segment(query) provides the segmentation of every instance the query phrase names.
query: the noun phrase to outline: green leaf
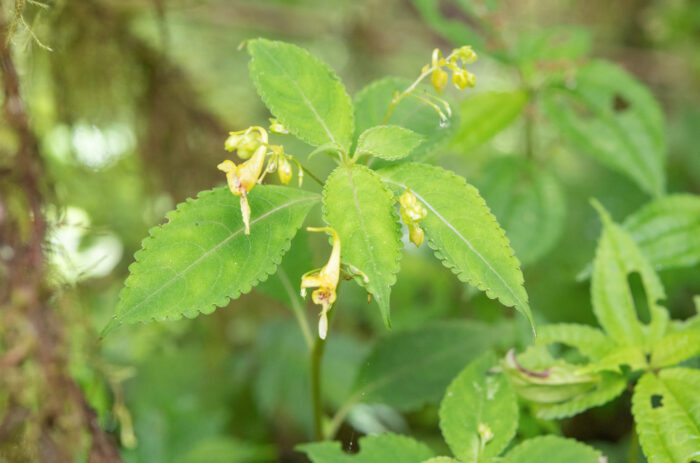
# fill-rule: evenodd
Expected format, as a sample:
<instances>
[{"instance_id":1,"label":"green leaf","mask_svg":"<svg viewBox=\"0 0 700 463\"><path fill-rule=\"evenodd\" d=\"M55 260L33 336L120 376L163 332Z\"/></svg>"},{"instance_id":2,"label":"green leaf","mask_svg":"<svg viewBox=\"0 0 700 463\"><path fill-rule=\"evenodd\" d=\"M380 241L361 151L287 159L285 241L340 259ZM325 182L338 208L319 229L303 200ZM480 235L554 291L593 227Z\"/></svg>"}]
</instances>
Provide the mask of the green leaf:
<instances>
[{"instance_id":1,"label":"green leaf","mask_svg":"<svg viewBox=\"0 0 700 463\"><path fill-rule=\"evenodd\" d=\"M648 373L643 376L635 387L632 404L632 408L640 443L649 463L688 463L700 460L700 385L700 371L686 368L662 369L658 374Z\"/></svg>"},{"instance_id":2,"label":"green leaf","mask_svg":"<svg viewBox=\"0 0 700 463\"><path fill-rule=\"evenodd\" d=\"M459 128L450 145L463 152L468 152L484 143L510 125L521 113L529 98L528 93L522 90L506 92L486 92L477 94L463 101L460 106L461 123Z\"/></svg>"},{"instance_id":3,"label":"green leaf","mask_svg":"<svg viewBox=\"0 0 700 463\"><path fill-rule=\"evenodd\" d=\"M304 304L299 292L299 285L302 275L308 271L313 258L309 245L309 233L297 233L291 243L290 249L285 255L275 274L257 286L256 290L264 294L281 302L291 309L295 303L294 300L300 305Z\"/></svg>"},{"instance_id":4,"label":"green leaf","mask_svg":"<svg viewBox=\"0 0 700 463\"><path fill-rule=\"evenodd\" d=\"M624 227L630 234L654 267L658 269L695 266L700 260L700 197L691 195L671 195L651 202L627 218L624 223Z\"/></svg>"},{"instance_id":5,"label":"green leaf","mask_svg":"<svg viewBox=\"0 0 700 463\"><path fill-rule=\"evenodd\" d=\"M571 25L553 26L538 28L519 34L518 39L514 46L512 54L519 63L526 66L538 61L552 62L560 60L572 60L586 55L590 53L592 39L591 33L587 28ZM551 68L546 71L552 74Z\"/></svg>"},{"instance_id":6,"label":"green leaf","mask_svg":"<svg viewBox=\"0 0 700 463\"><path fill-rule=\"evenodd\" d=\"M409 97L404 98L395 108L387 122L383 120L391 104L395 92L405 90L412 82L406 79L394 77L386 77L370 84L358 92L354 99L356 128L356 136L373 127L386 124L401 126L425 137L423 143L411 151L407 159L412 160L424 160L429 158L452 138L459 125L459 119L457 113L453 115L447 124L441 124L439 116L434 109L417 99ZM434 94L433 90L421 85L418 90Z\"/></svg>"},{"instance_id":7,"label":"green leaf","mask_svg":"<svg viewBox=\"0 0 700 463\"><path fill-rule=\"evenodd\" d=\"M554 324L541 327L538 331L538 336L535 342L539 345L544 345L554 343L562 343L577 348L581 354L587 357L590 361L600 360L615 347L615 343L600 330L586 325L570 324Z\"/></svg>"},{"instance_id":8,"label":"green leaf","mask_svg":"<svg viewBox=\"0 0 700 463\"><path fill-rule=\"evenodd\" d=\"M464 21L460 18L454 19L443 14L440 7L441 2L438 0L413 0L413 3L423 19L430 27L456 45L471 45L478 51L484 48L484 40L480 34L466 25ZM465 6L464 2L459 6Z\"/></svg>"},{"instance_id":9,"label":"green leaf","mask_svg":"<svg viewBox=\"0 0 700 463\"><path fill-rule=\"evenodd\" d=\"M438 456L440 457L435 457L428 460L426 460L422 463L460 463L459 461L453 458L444 456Z\"/></svg>"},{"instance_id":10,"label":"green leaf","mask_svg":"<svg viewBox=\"0 0 700 463\"><path fill-rule=\"evenodd\" d=\"M549 88L542 93L543 108L550 121L572 145L589 154L605 165L626 174L644 190L655 196L663 195L665 188L664 170L666 151L664 132L664 116L658 103L646 87L617 65L603 61L591 61L580 68L567 84Z\"/></svg>"},{"instance_id":11,"label":"green leaf","mask_svg":"<svg viewBox=\"0 0 700 463\"><path fill-rule=\"evenodd\" d=\"M506 455L499 463L541 463L545 462L568 463L599 463L603 461L600 452L584 444L571 439L551 435L534 438L527 440L509 451Z\"/></svg>"},{"instance_id":12,"label":"green leaf","mask_svg":"<svg viewBox=\"0 0 700 463\"><path fill-rule=\"evenodd\" d=\"M665 333L668 322L668 315L665 309L657 303L666 297L662 284L651 266L631 237L618 225L613 223L609 215L598 203L594 203L600 214L603 225L603 229L594 260L591 289L593 309L596 316L603 329L619 344L636 346L649 353L652 347ZM638 272L643 284L651 320L648 325L643 325L638 319L632 294L627 278L632 272Z\"/></svg>"},{"instance_id":13,"label":"green leaf","mask_svg":"<svg viewBox=\"0 0 700 463\"><path fill-rule=\"evenodd\" d=\"M651 359L652 368L658 368L676 365L690 358L700 355L700 331L696 330L687 330L669 333L656 344L653 349Z\"/></svg>"},{"instance_id":14,"label":"green leaf","mask_svg":"<svg viewBox=\"0 0 700 463\"><path fill-rule=\"evenodd\" d=\"M444 393L446 387L463 367L467 363L486 350L495 346L501 338L510 339L507 333L484 324L473 322L452 322L425 326L419 329L392 334L380 340L362 364L358 373L351 402L382 403L403 411L415 410L427 403L437 403Z\"/></svg>"},{"instance_id":15,"label":"green leaf","mask_svg":"<svg viewBox=\"0 0 700 463\"><path fill-rule=\"evenodd\" d=\"M396 160L401 159L407 156L417 147L421 144L425 137L410 130L399 126L391 125L382 125L367 129L360 135L356 152L362 154L368 154L386 160Z\"/></svg>"},{"instance_id":16,"label":"green leaf","mask_svg":"<svg viewBox=\"0 0 700 463\"><path fill-rule=\"evenodd\" d=\"M518 409L516 397L505 375L489 373L489 370L497 364L494 354L486 354L469 364L454 380L448 388L440 407L440 427L445 440L455 456L464 463L486 462L499 455L515 435L518 422ZM489 431L490 436L484 436L485 431Z\"/></svg>"},{"instance_id":17,"label":"green leaf","mask_svg":"<svg viewBox=\"0 0 700 463\"><path fill-rule=\"evenodd\" d=\"M252 58L249 66L252 79L259 94L274 116L297 137L314 146L321 146L329 143L345 152L349 152L354 127L352 102L339 78L326 64L303 49L291 44L263 39L249 40L247 48Z\"/></svg>"},{"instance_id":18,"label":"green leaf","mask_svg":"<svg viewBox=\"0 0 700 463\"><path fill-rule=\"evenodd\" d=\"M524 264L535 262L549 251L557 242L561 235L565 216L565 200L558 182L547 170L522 157L507 157L490 162L485 169L480 184L480 191L489 206L504 228L518 259Z\"/></svg>"},{"instance_id":19,"label":"green leaf","mask_svg":"<svg viewBox=\"0 0 700 463\"><path fill-rule=\"evenodd\" d=\"M405 436L387 433L383 434L366 436L359 439L359 451L356 455L343 452L340 442L322 442L297 445L295 450L304 452L313 463L385 463L390 462L413 463L421 463L425 460L430 459L434 454L426 445Z\"/></svg>"},{"instance_id":20,"label":"green leaf","mask_svg":"<svg viewBox=\"0 0 700 463\"><path fill-rule=\"evenodd\" d=\"M594 388L579 396L563 402L559 403L543 405L537 409L537 417L541 419L560 419L574 416L582 412L591 408L597 407L609 402L619 396L625 390L627 383L624 377L615 373L603 372L601 375L602 379Z\"/></svg>"},{"instance_id":21,"label":"green leaf","mask_svg":"<svg viewBox=\"0 0 700 463\"><path fill-rule=\"evenodd\" d=\"M379 175L398 195L409 188L428 211L427 217L421 222L431 248L435 250L436 256L462 280L485 292L491 298L496 298L504 305L514 307L527 317L534 330L534 323L523 283L522 273L504 232L476 189L454 173L435 166L415 163L407 163L380 170Z\"/></svg>"},{"instance_id":22,"label":"green leaf","mask_svg":"<svg viewBox=\"0 0 700 463\"><path fill-rule=\"evenodd\" d=\"M229 437L209 437L200 441L179 458L177 458L176 463L209 463L213 462L222 463L246 463L268 461L276 459L276 455L273 446L264 446Z\"/></svg>"},{"instance_id":23,"label":"green leaf","mask_svg":"<svg viewBox=\"0 0 700 463\"><path fill-rule=\"evenodd\" d=\"M274 272L289 244L312 206L318 201L319 196L302 190L284 187L261 185L254 188L248 196L251 209L251 235L245 235L238 197L234 196L224 187L200 193L197 199L179 204L176 210L167 214L168 223L150 230L150 236L143 241L141 250L137 252L113 319L106 330L123 323L148 322L154 320L177 320L184 316L192 318L200 312L208 314L244 293Z\"/></svg>"},{"instance_id":24,"label":"green leaf","mask_svg":"<svg viewBox=\"0 0 700 463\"><path fill-rule=\"evenodd\" d=\"M353 265L367 276L369 281L365 282L362 277L357 277L356 281L367 288L379 305L385 324L390 327L390 296L391 286L395 283L402 248L400 228L394 208L394 198L374 172L363 166L356 165L352 167L338 166L325 182L323 201L324 218L328 225L337 231L341 242L341 259L343 263Z\"/></svg>"}]
</instances>

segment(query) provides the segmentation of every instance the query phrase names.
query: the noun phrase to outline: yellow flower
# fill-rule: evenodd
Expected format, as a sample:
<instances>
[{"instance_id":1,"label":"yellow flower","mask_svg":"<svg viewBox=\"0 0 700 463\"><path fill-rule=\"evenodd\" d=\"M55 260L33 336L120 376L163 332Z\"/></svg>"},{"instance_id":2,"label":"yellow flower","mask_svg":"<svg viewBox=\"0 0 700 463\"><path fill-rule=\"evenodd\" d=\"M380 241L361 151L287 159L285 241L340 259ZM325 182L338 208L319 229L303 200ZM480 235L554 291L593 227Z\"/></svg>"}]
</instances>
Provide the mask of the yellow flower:
<instances>
[{"instance_id":1,"label":"yellow flower","mask_svg":"<svg viewBox=\"0 0 700 463\"><path fill-rule=\"evenodd\" d=\"M259 129L260 142L251 157L246 161L238 165L229 160L225 160L216 167L226 173L227 182L230 190L233 194L240 197L241 211L245 227L245 234L250 234L250 217L251 211L247 199L247 195L255 185L262 174L263 166L267 150L267 134L263 129ZM236 135L232 133L232 137ZM239 149L240 156L240 148L232 148Z\"/></svg>"},{"instance_id":2,"label":"yellow flower","mask_svg":"<svg viewBox=\"0 0 700 463\"><path fill-rule=\"evenodd\" d=\"M284 184L288 184L292 177L292 169L291 165L287 159L283 159L279 162L278 169L278 173L280 181Z\"/></svg>"},{"instance_id":3,"label":"yellow flower","mask_svg":"<svg viewBox=\"0 0 700 463\"><path fill-rule=\"evenodd\" d=\"M337 232L333 229L328 227L320 228L316 228L308 227L307 231L318 232L324 231L331 233L333 240L333 248L328 263L322 268L308 272L302 276L301 283L301 296L305 297L307 288L319 288L312 292L312 299L314 303L322 306L318 328L319 338L326 339L328 328L328 319L327 315L337 296L336 292L340 276L340 263L341 243Z\"/></svg>"},{"instance_id":4,"label":"yellow flower","mask_svg":"<svg viewBox=\"0 0 700 463\"><path fill-rule=\"evenodd\" d=\"M427 215L427 210L418 202L416 197L410 190L406 190L399 198L400 208L400 214L403 221L407 226L409 230L409 238L412 243L418 247L421 245L424 240L424 233L419 224Z\"/></svg>"}]
</instances>

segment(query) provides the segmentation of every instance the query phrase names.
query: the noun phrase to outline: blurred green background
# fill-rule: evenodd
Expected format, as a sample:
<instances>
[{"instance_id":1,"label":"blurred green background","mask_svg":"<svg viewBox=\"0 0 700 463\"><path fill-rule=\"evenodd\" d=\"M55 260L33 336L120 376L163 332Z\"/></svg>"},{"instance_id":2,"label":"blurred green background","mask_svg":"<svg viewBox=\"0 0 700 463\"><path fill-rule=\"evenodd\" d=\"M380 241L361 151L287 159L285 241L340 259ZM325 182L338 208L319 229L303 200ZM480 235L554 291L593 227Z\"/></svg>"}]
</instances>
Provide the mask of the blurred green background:
<instances>
[{"instance_id":1,"label":"blurred green background","mask_svg":"<svg viewBox=\"0 0 700 463\"><path fill-rule=\"evenodd\" d=\"M31 121L39 139L51 186L50 276L55 289L54 301L67 334L71 370L100 416L100 424L118 437L126 461L147 463L305 461L292 447L311 438L311 417L305 346L291 311L274 297L274 281L210 315L191 320L125 327L99 342L96 335L111 316L134 253L150 227L163 222L165 212L197 192L225 183L215 166L228 156L222 145L229 131L266 123L269 116L247 75L248 54L236 49L244 39L261 36L301 45L331 65L352 94L374 80L387 75L415 78L435 47L448 51L458 45L432 28L410 0L248 0L55 0L41 6L28 2L23 13L37 39L20 27L12 40ZM499 27L510 47L554 57L555 48L537 48L539 33L549 27L576 30L576 46L621 65L649 87L667 114L668 191L700 194L700 3L692 0L505 0L492 12L488 0L463 1ZM531 157L555 178L563 194L561 233L555 245L524 265L525 282L537 320L593 323L588 281L576 278L591 260L601 226L588 200L597 197L619 222L650 198L627 178L571 150L535 108ZM428 247L406 247L400 278L393 291L393 331L406 330L440 318L471 318L497 323L514 318L513 312L467 287L431 256ZM340 406L360 362L374 340L386 333L377 309L355 285L341 287L335 331L325 359L324 382L329 410ZM448 143L435 159L479 187L487 198L498 193L498 160L525 157L526 130L523 117L479 147ZM562 423L562 432L605 448L612 462L623 461L631 421L624 399ZM369 406L355 410L339 435L351 447L361 433L387 429L410 432L441 448L434 405L405 416L387 407ZM521 87L520 75L511 66L474 44L481 58L471 67L479 82L473 90L447 92L457 108L486 91L511 91ZM688 317L693 311L692 296L700 293L700 267L660 272L669 296L667 306L675 318ZM300 233L298 241L311 240L294 259L307 269L320 266L329 252L323 237ZM457 2L437 2L446 18L476 30L483 26L466 20ZM523 418L520 437L558 429L558 425ZM303 159L311 148L285 139L285 149ZM506 348L529 340L525 334L502 340ZM334 167L326 159L314 168L323 176ZM0 146L13 141L0 127ZM318 207L309 222L321 221ZM0 154L0 167L11 162Z\"/></svg>"}]
</instances>

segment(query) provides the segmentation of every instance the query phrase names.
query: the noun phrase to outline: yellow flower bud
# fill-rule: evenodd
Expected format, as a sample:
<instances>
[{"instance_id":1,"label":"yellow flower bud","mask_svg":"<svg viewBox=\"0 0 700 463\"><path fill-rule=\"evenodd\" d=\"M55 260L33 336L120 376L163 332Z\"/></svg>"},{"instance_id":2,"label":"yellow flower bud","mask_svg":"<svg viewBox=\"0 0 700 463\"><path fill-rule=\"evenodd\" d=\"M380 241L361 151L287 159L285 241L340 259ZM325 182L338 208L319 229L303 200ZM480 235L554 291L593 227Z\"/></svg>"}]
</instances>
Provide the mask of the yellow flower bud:
<instances>
[{"instance_id":1,"label":"yellow flower bud","mask_svg":"<svg viewBox=\"0 0 700 463\"><path fill-rule=\"evenodd\" d=\"M427 210L418 202L416 197L410 190L406 190L399 198L400 208L400 214L403 221L407 226L409 230L409 238L412 243L418 247L424 242L424 232L418 223L427 216Z\"/></svg>"},{"instance_id":2,"label":"yellow flower bud","mask_svg":"<svg viewBox=\"0 0 700 463\"><path fill-rule=\"evenodd\" d=\"M442 93L447 85L448 79L448 74L443 70L438 68L433 71L431 75L431 82L433 86L437 93Z\"/></svg>"},{"instance_id":3,"label":"yellow flower bud","mask_svg":"<svg viewBox=\"0 0 700 463\"><path fill-rule=\"evenodd\" d=\"M409 239L416 247L420 247L424 240L424 232L420 226L416 225L409 225Z\"/></svg>"},{"instance_id":4,"label":"yellow flower bud","mask_svg":"<svg viewBox=\"0 0 700 463\"><path fill-rule=\"evenodd\" d=\"M464 46L453 51L453 55L457 58L462 60L464 64L470 64L474 62L477 58L477 54L473 50L471 46Z\"/></svg>"},{"instance_id":5,"label":"yellow flower bud","mask_svg":"<svg viewBox=\"0 0 700 463\"><path fill-rule=\"evenodd\" d=\"M291 165L287 159L283 159L279 162L278 169L278 173L280 181L284 184L288 184L292 177L292 169Z\"/></svg>"},{"instance_id":6,"label":"yellow flower bud","mask_svg":"<svg viewBox=\"0 0 700 463\"><path fill-rule=\"evenodd\" d=\"M270 118L270 128L269 126L270 132L277 134L288 134L290 133L288 129L275 118Z\"/></svg>"}]
</instances>

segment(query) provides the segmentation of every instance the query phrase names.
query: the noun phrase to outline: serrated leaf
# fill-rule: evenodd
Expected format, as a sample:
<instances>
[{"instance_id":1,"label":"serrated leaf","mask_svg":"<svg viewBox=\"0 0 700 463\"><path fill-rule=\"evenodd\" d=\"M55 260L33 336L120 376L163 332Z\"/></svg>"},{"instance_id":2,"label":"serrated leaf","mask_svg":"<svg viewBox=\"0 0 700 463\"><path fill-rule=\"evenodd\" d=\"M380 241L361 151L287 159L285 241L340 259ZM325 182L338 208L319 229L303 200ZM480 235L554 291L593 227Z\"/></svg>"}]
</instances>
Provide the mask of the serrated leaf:
<instances>
[{"instance_id":1,"label":"serrated leaf","mask_svg":"<svg viewBox=\"0 0 700 463\"><path fill-rule=\"evenodd\" d=\"M141 250L135 254L136 262L132 264L111 325L169 319L175 320L184 316L193 317L201 313L212 313L217 306L223 306L269 276L275 269L310 209L320 199L317 195L298 189L276 186L261 185L252 190L248 197L251 209L251 235L245 235L238 197L232 195L227 188L218 188L200 193L196 200L190 199L168 214L168 223L150 230L150 236L143 241Z\"/></svg>"},{"instance_id":2,"label":"serrated leaf","mask_svg":"<svg viewBox=\"0 0 700 463\"><path fill-rule=\"evenodd\" d=\"M481 194L505 230L517 257L523 265L534 262L551 250L560 238L565 218L565 203L563 194L557 181L547 170L522 157L509 157L496 160L487 165L479 182Z\"/></svg>"},{"instance_id":3,"label":"serrated leaf","mask_svg":"<svg viewBox=\"0 0 700 463\"><path fill-rule=\"evenodd\" d=\"M494 354L489 353L473 361L455 378L448 388L440 407L440 427L445 440L455 456L464 463L486 462L495 457L506 447L515 434L518 422L518 409L516 395L504 374L493 374L488 371L498 363ZM484 436L488 433L492 434L489 438Z\"/></svg>"},{"instance_id":4,"label":"serrated leaf","mask_svg":"<svg viewBox=\"0 0 700 463\"><path fill-rule=\"evenodd\" d=\"M356 152L362 154L368 154L388 161L401 159L407 156L417 147L422 143L425 137L411 130L395 125L382 125L367 129L360 135L357 147Z\"/></svg>"},{"instance_id":5,"label":"serrated leaf","mask_svg":"<svg viewBox=\"0 0 700 463\"><path fill-rule=\"evenodd\" d=\"M366 436L359 439L359 452L355 454L350 454L343 452L340 442L324 442L304 444L295 446L297 451L304 452L313 463L385 463L390 462L413 463L419 463L431 458L434 454L426 445L405 436L387 433L383 434Z\"/></svg>"},{"instance_id":6,"label":"serrated leaf","mask_svg":"<svg viewBox=\"0 0 700 463\"><path fill-rule=\"evenodd\" d=\"M651 364L654 369L658 368L676 365L690 358L700 355L700 331L696 330L686 330L669 333L663 338L653 347L651 359Z\"/></svg>"},{"instance_id":7,"label":"serrated leaf","mask_svg":"<svg viewBox=\"0 0 700 463\"><path fill-rule=\"evenodd\" d=\"M599 463L602 461L600 452L584 444L571 439L551 435L534 438L527 440L510 450L506 455L499 463L541 463L545 462L580 463Z\"/></svg>"},{"instance_id":8,"label":"serrated leaf","mask_svg":"<svg viewBox=\"0 0 700 463\"><path fill-rule=\"evenodd\" d=\"M593 310L599 322L608 335L621 345L629 345L639 347L645 352L650 352L652 347L665 333L668 322L668 312L657 302L665 298L665 293L660 280L647 260L627 232L613 222L608 214L599 204L595 204L599 211L603 225L602 234L597 249L593 267L591 290ZM649 325L643 325L638 319L632 294L627 278L632 272L639 272L646 295L650 317Z\"/></svg>"},{"instance_id":9,"label":"serrated leaf","mask_svg":"<svg viewBox=\"0 0 700 463\"><path fill-rule=\"evenodd\" d=\"M640 443L649 463L688 463L700 460L700 386L700 371L686 368L673 368L660 371L658 375L646 373L636 385L633 397L632 408Z\"/></svg>"},{"instance_id":10,"label":"serrated leaf","mask_svg":"<svg viewBox=\"0 0 700 463\"><path fill-rule=\"evenodd\" d=\"M446 387L463 367L467 363L486 350L495 346L500 337L508 338L507 333L477 322L453 322L425 326L416 330L395 333L380 340L362 364L356 380L351 401L360 401L368 403L382 403L403 411L415 410L426 403L437 403L443 395Z\"/></svg>"},{"instance_id":11,"label":"serrated leaf","mask_svg":"<svg viewBox=\"0 0 700 463\"><path fill-rule=\"evenodd\" d=\"M617 65L604 61L591 61L578 69L575 76L565 85L551 87L542 93L543 108L551 123L555 125L572 145L592 156L605 165L626 174L644 190L655 196L663 195L665 188L665 165L666 147L664 133L664 116L658 103L646 87Z\"/></svg>"},{"instance_id":12,"label":"serrated leaf","mask_svg":"<svg viewBox=\"0 0 700 463\"><path fill-rule=\"evenodd\" d=\"M384 121L385 116L391 104L395 92L405 90L412 82L406 79L394 77L387 77L369 84L356 94L354 100L356 128L356 136L375 126L389 124L403 127L425 137L424 141L410 153L407 159L414 160L423 160L428 159L451 139L459 125L459 116L454 113L447 124L441 124L440 118L434 109L417 99L409 97L404 98L396 107L388 120ZM422 86L418 90L434 94L432 90Z\"/></svg>"},{"instance_id":13,"label":"serrated leaf","mask_svg":"<svg viewBox=\"0 0 700 463\"><path fill-rule=\"evenodd\" d=\"M303 49L291 44L263 39L249 40L247 48L252 58L249 66L252 79L259 94L274 116L297 137L314 146L331 144L348 153L354 130L352 102L339 78L326 64Z\"/></svg>"},{"instance_id":14,"label":"serrated leaf","mask_svg":"<svg viewBox=\"0 0 700 463\"><path fill-rule=\"evenodd\" d=\"M691 195L674 195L664 197L649 203L626 219L623 226L630 234L654 267L658 269L693 266L700 262L700 197Z\"/></svg>"},{"instance_id":15,"label":"serrated leaf","mask_svg":"<svg viewBox=\"0 0 700 463\"><path fill-rule=\"evenodd\" d=\"M541 419L560 419L574 416L582 412L591 408L597 407L609 402L619 396L625 390L627 383L624 377L615 373L605 372L601 374L601 381L591 390L579 396L563 402L559 403L543 405L537 410L537 417Z\"/></svg>"},{"instance_id":16,"label":"serrated leaf","mask_svg":"<svg viewBox=\"0 0 700 463\"><path fill-rule=\"evenodd\" d=\"M534 324L518 261L502 229L476 189L454 173L435 166L416 163L407 163L379 170L379 175L398 195L409 188L429 212L421 224L430 245L435 251L436 256L462 280L485 292L491 298L496 298L504 305L514 307L527 317L534 330Z\"/></svg>"},{"instance_id":17,"label":"serrated leaf","mask_svg":"<svg viewBox=\"0 0 700 463\"><path fill-rule=\"evenodd\" d=\"M587 357L590 361L600 360L615 347L615 343L600 330L586 325L570 324L553 324L542 326L538 331L538 336L535 342L539 345L544 345L554 343L562 343L577 348L581 354Z\"/></svg>"},{"instance_id":18,"label":"serrated leaf","mask_svg":"<svg viewBox=\"0 0 700 463\"><path fill-rule=\"evenodd\" d=\"M459 108L461 119L460 126L451 143L454 148L463 152L467 152L486 142L511 124L521 113L529 98L528 93L522 90L507 92L486 92L477 94L463 101Z\"/></svg>"},{"instance_id":19,"label":"serrated leaf","mask_svg":"<svg viewBox=\"0 0 700 463\"><path fill-rule=\"evenodd\" d=\"M352 167L340 166L327 178L323 196L324 220L337 231L341 242L341 261L346 264L351 264L365 274L369 281L365 282L362 277L357 277L356 281L367 288L379 305L385 324L390 327L390 295L391 287L396 281L402 244L400 240L400 227L394 209L394 198L375 173L364 166L356 165Z\"/></svg>"},{"instance_id":20,"label":"serrated leaf","mask_svg":"<svg viewBox=\"0 0 700 463\"><path fill-rule=\"evenodd\" d=\"M637 346L623 345L616 348L609 352L606 356L599 360L588 364L584 367L582 367L582 371L589 373L595 373L607 371L614 372L618 372L622 373L622 367L626 366L632 371L644 370L648 365L647 358L641 348Z\"/></svg>"}]
</instances>

